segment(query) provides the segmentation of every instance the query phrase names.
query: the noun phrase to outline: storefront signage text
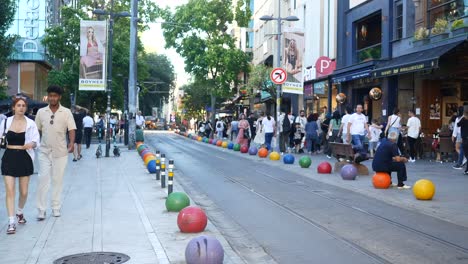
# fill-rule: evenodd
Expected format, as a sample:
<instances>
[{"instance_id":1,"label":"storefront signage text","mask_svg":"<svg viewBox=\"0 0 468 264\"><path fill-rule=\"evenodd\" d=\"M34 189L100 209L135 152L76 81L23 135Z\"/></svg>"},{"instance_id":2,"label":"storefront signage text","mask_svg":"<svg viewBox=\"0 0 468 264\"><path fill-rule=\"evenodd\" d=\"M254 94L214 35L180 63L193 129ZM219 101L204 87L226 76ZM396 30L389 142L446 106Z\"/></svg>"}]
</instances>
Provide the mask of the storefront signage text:
<instances>
[{"instance_id":1,"label":"storefront signage text","mask_svg":"<svg viewBox=\"0 0 468 264\"><path fill-rule=\"evenodd\" d=\"M432 60L421 63L405 65L405 66L398 67L382 70L376 70L373 74L374 77L384 77L394 75L403 74L418 71L433 68L437 65L436 64L437 60Z\"/></svg>"},{"instance_id":2,"label":"storefront signage text","mask_svg":"<svg viewBox=\"0 0 468 264\"><path fill-rule=\"evenodd\" d=\"M23 52L38 52L38 46L37 39L39 36L39 16L40 0L26 0L26 9L24 23L25 37L26 39L23 43Z\"/></svg>"}]
</instances>

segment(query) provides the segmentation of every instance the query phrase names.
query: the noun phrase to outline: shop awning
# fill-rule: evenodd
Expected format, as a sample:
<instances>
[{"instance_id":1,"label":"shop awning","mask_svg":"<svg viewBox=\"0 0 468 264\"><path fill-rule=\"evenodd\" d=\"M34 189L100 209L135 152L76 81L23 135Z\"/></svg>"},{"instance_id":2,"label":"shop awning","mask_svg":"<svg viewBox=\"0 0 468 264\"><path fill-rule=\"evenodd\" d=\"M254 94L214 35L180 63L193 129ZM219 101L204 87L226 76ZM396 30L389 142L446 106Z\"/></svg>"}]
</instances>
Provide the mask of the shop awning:
<instances>
[{"instance_id":1,"label":"shop awning","mask_svg":"<svg viewBox=\"0 0 468 264\"><path fill-rule=\"evenodd\" d=\"M332 78L332 82L335 83L340 83L358 79L366 78L371 76L371 69L369 68L365 69L361 69L353 71L350 71L339 74L334 75Z\"/></svg>"},{"instance_id":2,"label":"shop awning","mask_svg":"<svg viewBox=\"0 0 468 264\"><path fill-rule=\"evenodd\" d=\"M394 58L390 60L378 63L376 69L372 71L372 77L377 78L381 78L389 76L402 74L433 69L438 67L438 62L440 57L453 49L465 41L464 40L449 44L417 52Z\"/></svg>"}]
</instances>

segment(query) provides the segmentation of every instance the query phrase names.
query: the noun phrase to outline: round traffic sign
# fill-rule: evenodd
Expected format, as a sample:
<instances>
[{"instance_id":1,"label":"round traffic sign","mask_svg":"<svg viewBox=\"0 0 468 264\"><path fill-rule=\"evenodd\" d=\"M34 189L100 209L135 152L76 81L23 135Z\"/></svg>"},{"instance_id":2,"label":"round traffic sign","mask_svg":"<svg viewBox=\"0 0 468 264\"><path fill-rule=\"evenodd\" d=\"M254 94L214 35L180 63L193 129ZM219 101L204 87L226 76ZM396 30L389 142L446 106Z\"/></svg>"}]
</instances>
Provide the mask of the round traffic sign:
<instances>
[{"instance_id":1,"label":"round traffic sign","mask_svg":"<svg viewBox=\"0 0 468 264\"><path fill-rule=\"evenodd\" d=\"M287 73L285 69L281 68L274 68L270 74L270 78L273 83L278 84L283 84L287 79Z\"/></svg>"}]
</instances>

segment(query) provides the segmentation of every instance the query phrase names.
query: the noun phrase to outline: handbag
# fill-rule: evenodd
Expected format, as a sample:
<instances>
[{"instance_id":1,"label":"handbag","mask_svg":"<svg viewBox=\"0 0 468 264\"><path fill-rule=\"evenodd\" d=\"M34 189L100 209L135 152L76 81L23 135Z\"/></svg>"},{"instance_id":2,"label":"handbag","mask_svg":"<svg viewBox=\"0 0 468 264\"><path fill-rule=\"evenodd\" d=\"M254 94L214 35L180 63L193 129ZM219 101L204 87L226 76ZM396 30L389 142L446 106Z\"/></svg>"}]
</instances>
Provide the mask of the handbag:
<instances>
[{"instance_id":1,"label":"handbag","mask_svg":"<svg viewBox=\"0 0 468 264\"><path fill-rule=\"evenodd\" d=\"M248 129L244 129L243 134L243 138L246 139L250 139L250 134Z\"/></svg>"},{"instance_id":2,"label":"handbag","mask_svg":"<svg viewBox=\"0 0 468 264\"><path fill-rule=\"evenodd\" d=\"M6 149L7 145L6 134L6 127L7 119L5 119L4 122L4 129L3 134L0 140L1 140L0 144L0 148L5 149Z\"/></svg>"}]
</instances>

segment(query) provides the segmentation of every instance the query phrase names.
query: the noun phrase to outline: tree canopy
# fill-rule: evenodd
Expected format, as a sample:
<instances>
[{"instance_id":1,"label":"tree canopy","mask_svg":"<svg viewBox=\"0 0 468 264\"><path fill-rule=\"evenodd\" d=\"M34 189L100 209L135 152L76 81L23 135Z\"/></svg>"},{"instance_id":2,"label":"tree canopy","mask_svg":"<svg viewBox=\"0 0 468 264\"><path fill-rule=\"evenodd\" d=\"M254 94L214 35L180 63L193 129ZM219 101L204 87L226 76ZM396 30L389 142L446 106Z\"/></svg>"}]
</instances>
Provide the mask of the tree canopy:
<instances>
[{"instance_id":1,"label":"tree canopy","mask_svg":"<svg viewBox=\"0 0 468 264\"><path fill-rule=\"evenodd\" d=\"M174 14L167 10L162 14L167 23L162 25L167 47L173 47L185 60L185 70L193 75L198 83L193 88L208 90L208 94L212 96L212 107L215 107L216 97L225 98L232 96L234 90L236 90L241 81L238 77L240 73L248 72L249 56L241 50L236 47L236 40L228 31L229 26L234 25L246 27L251 15L249 8L249 0L239 0L235 9L231 0L190 0L187 4L177 7ZM203 86L198 85L203 82Z\"/></svg>"},{"instance_id":2,"label":"tree canopy","mask_svg":"<svg viewBox=\"0 0 468 264\"><path fill-rule=\"evenodd\" d=\"M106 19L106 17L97 17L92 15L92 11L96 9L111 10L109 1L101 0L82 0L77 2L77 8L64 6L61 10L62 17L61 24L47 29L43 44L47 47L49 54L58 66L53 69L49 74L48 84L56 84L64 87L65 90L63 102L66 104L70 102L69 97L70 93L76 94L76 103L94 111L100 112L104 112L106 107L107 97L104 92L82 91L78 91L79 70L80 60L79 54L80 42L80 20ZM124 86L124 79L128 77L129 61L129 47L130 25L128 18L120 18L115 20L114 27L114 39L112 63L113 63L112 84L112 108L123 108ZM155 20L160 13L160 9L150 0L141 0L139 3L139 18L141 22L138 27L139 32L148 28L147 23ZM138 40L138 80L144 80L149 76L147 68L142 59L145 56L143 47ZM113 12L130 11L130 1L118 0L114 0L114 7Z\"/></svg>"},{"instance_id":3,"label":"tree canopy","mask_svg":"<svg viewBox=\"0 0 468 264\"><path fill-rule=\"evenodd\" d=\"M0 99L6 98L6 92L5 94L6 84L4 81L6 78L6 71L8 67L9 63L9 58L13 51L13 46L16 36L6 34L12 23L14 18L15 10L15 2L12 0L0 0L0 63Z\"/></svg>"}]
</instances>

